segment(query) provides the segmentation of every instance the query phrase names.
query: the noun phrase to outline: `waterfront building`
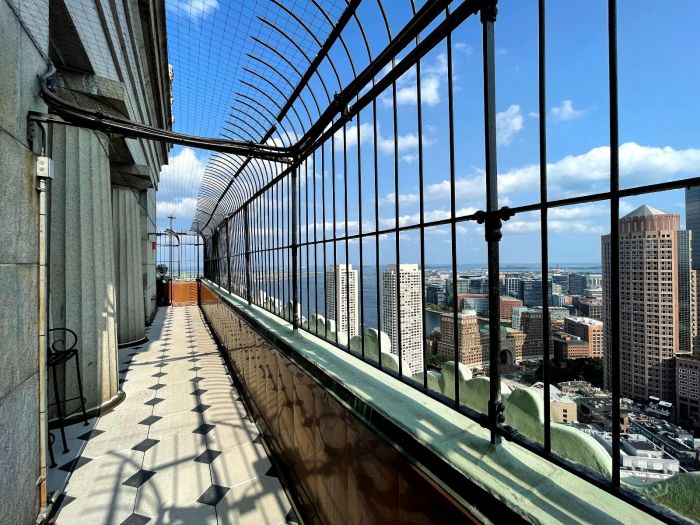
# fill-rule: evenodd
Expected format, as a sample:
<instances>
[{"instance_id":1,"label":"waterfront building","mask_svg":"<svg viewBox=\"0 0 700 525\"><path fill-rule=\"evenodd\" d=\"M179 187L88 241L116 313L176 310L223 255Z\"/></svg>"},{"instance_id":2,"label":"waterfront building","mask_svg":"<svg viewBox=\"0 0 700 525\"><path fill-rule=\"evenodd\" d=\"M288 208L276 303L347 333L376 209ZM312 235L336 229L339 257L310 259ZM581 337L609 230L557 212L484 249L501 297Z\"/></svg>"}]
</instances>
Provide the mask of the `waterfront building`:
<instances>
[{"instance_id":1,"label":"waterfront building","mask_svg":"<svg viewBox=\"0 0 700 525\"><path fill-rule=\"evenodd\" d=\"M424 360L423 349L423 323L421 270L417 264L399 264L397 277L397 265L389 265L382 274L381 281L381 301L382 305L381 320L381 330L387 334L391 341L391 352L399 356L398 348L401 349L401 358L410 365L410 374L422 372ZM400 299L397 305L397 295ZM397 294L397 283L399 286Z\"/></svg>"},{"instance_id":2,"label":"waterfront building","mask_svg":"<svg viewBox=\"0 0 700 525\"><path fill-rule=\"evenodd\" d=\"M327 312L327 318L336 321L336 332L348 334L348 339L359 334L358 307L358 272L348 264L339 264L327 268L326 275L325 297Z\"/></svg>"},{"instance_id":3,"label":"waterfront building","mask_svg":"<svg viewBox=\"0 0 700 525\"><path fill-rule=\"evenodd\" d=\"M587 342L588 344L587 354L581 357L587 357L598 358L603 357L603 323L599 320L583 317L569 317L564 319L564 329L566 333L574 335Z\"/></svg>"},{"instance_id":4,"label":"waterfront building","mask_svg":"<svg viewBox=\"0 0 700 525\"><path fill-rule=\"evenodd\" d=\"M602 236L604 341L605 367L605 387L610 390L612 383L611 356L613 351L620 351L621 395L639 401L647 401L652 395L666 401L675 400L674 356L690 352L692 333L691 313L695 308L695 297L689 292L692 288L689 249L690 234L680 229L680 217L649 206L643 205L619 220L619 283L615 286L611 281L611 235ZM618 293L620 316L618 348L613 348L610 330L610 310L612 293Z\"/></svg>"},{"instance_id":5,"label":"waterfront building","mask_svg":"<svg viewBox=\"0 0 700 525\"><path fill-rule=\"evenodd\" d=\"M459 347L460 362L471 367L480 367L488 361L488 347L482 345L476 310L464 310L457 313L457 342L455 346L454 313L442 314L440 320L440 337L438 345L438 354L455 359L455 348Z\"/></svg>"},{"instance_id":6,"label":"waterfront building","mask_svg":"<svg viewBox=\"0 0 700 525\"><path fill-rule=\"evenodd\" d=\"M700 357L693 355L677 355L675 361L676 406L678 421L683 424L687 424L689 427L700 428Z\"/></svg>"}]
</instances>

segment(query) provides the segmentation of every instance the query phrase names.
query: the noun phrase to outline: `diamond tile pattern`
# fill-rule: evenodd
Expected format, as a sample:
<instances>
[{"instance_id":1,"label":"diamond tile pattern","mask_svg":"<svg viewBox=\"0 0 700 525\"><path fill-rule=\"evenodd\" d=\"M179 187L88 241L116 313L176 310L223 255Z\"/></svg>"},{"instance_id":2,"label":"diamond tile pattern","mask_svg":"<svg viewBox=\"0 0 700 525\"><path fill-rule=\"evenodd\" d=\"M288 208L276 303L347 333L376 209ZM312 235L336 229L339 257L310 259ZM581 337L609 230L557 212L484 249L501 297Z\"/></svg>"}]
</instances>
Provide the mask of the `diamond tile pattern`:
<instances>
[{"instance_id":1,"label":"diamond tile pattern","mask_svg":"<svg viewBox=\"0 0 700 525\"><path fill-rule=\"evenodd\" d=\"M92 461L92 458L84 457L78 457L59 467L58 468L63 471L68 472L72 472L87 464Z\"/></svg>"},{"instance_id":2,"label":"diamond tile pattern","mask_svg":"<svg viewBox=\"0 0 700 525\"><path fill-rule=\"evenodd\" d=\"M133 513L129 517L122 521L120 525L144 525L150 522L151 518L139 514Z\"/></svg>"},{"instance_id":3,"label":"diamond tile pattern","mask_svg":"<svg viewBox=\"0 0 700 525\"><path fill-rule=\"evenodd\" d=\"M84 440L86 441L93 438L105 433L103 430L98 429L94 429L81 435L77 437L77 439Z\"/></svg>"},{"instance_id":4,"label":"diamond tile pattern","mask_svg":"<svg viewBox=\"0 0 700 525\"><path fill-rule=\"evenodd\" d=\"M202 425L201 425L192 432L200 434L205 435L215 428L215 425L203 423Z\"/></svg>"},{"instance_id":5,"label":"diamond tile pattern","mask_svg":"<svg viewBox=\"0 0 700 525\"><path fill-rule=\"evenodd\" d=\"M230 488L219 485L213 484L196 500L200 503L209 505L216 506L219 502L226 494Z\"/></svg>"},{"instance_id":6,"label":"diamond tile pattern","mask_svg":"<svg viewBox=\"0 0 700 525\"><path fill-rule=\"evenodd\" d=\"M210 395L229 390L227 370L197 307L159 308L149 332L150 340L140 348L121 349L119 357L126 399L114 410L93 420L94 428L68 427L67 432L72 438L71 455L62 456L49 479L49 490L54 492L62 502L55 517L55 525L72 525L78 523L105 523L125 525L168 523L280 523L297 521L286 495L273 469L266 470L269 463L260 444L263 439L241 415L240 406L231 395ZM243 486L231 484L216 476L222 465L235 465L236 471L253 473L254 477ZM228 432L240 427L246 427L244 442L260 450L254 455L244 453L245 447L226 448ZM214 412L228 415L226 420L207 419ZM201 370L208 376L206 381L196 376ZM206 403L198 398L208 391ZM198 384L211 384L211 388L198 388ZM82 450L86 451L85 457L75 457ZM169 373L162 371L167 364Z\"/></svg>"},{"instance_id":7,"label":"diamond tile pattern","mask_svg":"<svg viewBox=\"0 0 700 525\"><path fill-rule=\"evenodd\" d=\"M163 418L159 416L154 416L152 415L139 422L139 424L144 425L149 425L149 426L159 421L159 420Z\"/></svg>"},{"instance_id":8,"label":"diamond tile pattern","mask_svg":"<svg viewBox=\"0 0 700 525\"><path fill-rule=\"evenodd\" d=\"M222 453L216 450L207 449L193 461L210 464L213 461Z\"/></svg>"},{"instance_id":9,"label":"diamond tile pattern","mask_svg":"<svg viewBox=\"0 0 700 525\"><path fill-rule=\"evenodd\" d=\"M133 447L132 446L132 450L136 450L138 451L145 452L160 442L159 440L147 438Z\"/></svg>"},{"instance_id":10,"label":"diamond tile pattern","mask_svg":"<svg viewBox=\"0 0 700 525\"><path fill-rule=\"evenodd\" d=\"M123 482L122 485L129 486L137 488L144 484L147 481L156 474L156 472L140 469L137 473L133 475Z\"/></svg>"}]
</instances>

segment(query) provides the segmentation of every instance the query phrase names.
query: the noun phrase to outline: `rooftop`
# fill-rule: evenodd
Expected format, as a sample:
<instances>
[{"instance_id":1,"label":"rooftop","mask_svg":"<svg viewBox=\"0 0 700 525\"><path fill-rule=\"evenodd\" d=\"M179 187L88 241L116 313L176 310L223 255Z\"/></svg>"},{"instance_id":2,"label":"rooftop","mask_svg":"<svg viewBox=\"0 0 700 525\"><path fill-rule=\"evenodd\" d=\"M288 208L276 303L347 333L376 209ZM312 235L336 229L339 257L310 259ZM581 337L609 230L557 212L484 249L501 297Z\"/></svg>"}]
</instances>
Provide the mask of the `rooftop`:
<instances>
[{"instance_id":1,"label":"rooftop","mask_svg":"<svg viewBox=\"0 0 700 525\"><path fill-rule=\"evenodd\" d=\"M648 205L644 204L631 212L624 216L623 219L637 217L645 217L663 215L669 215L668 213Z\"/></svg>"}]
</instances>

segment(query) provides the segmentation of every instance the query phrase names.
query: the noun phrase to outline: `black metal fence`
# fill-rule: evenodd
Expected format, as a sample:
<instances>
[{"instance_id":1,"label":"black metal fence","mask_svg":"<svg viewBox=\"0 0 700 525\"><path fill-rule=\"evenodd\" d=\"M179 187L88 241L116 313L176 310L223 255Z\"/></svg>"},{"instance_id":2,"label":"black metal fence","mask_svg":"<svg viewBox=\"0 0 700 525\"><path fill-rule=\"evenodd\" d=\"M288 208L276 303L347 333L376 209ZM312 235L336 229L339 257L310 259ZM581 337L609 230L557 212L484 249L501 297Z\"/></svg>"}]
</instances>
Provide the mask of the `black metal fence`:
<instances>
[{"instance_id":1,"label":"black metal fence","mask_svg":"<svg viewBox=\"0 0 700 525\"><path fill-rule=\"evenodd\" d=\"M547 94L545 68L545 0L538 0L538 8L539 202L511 207L500 206L497 172L495 50L496 2L463 1L454 8L436 8L430 2L415 12L414 28L392 35L388 27L390 45L381 55L369 58L367 68L329 101L329 108L303 133L297 133L301 147L291 166L270 168L259 188L238 199L235 211L225 216L217 207L231 185L226 187L204 225L204 277L287 320L297 329L308 330L383 371L472 418L490 430L494 446L505 437L663 519L673 520L678 517L620 485L620 354L612 351L611 478L600 476L568 460L552 448L550 410L550 339L548 218L552 210L587 203L604 203L610 209L611 254L610 279L614 290L619 280L619 236L620 198L697 185L700 178L621 188L619 183L617 8L615 0L608 1L609 143L610 147L609 190L562 199L548 198L547 129ZM457 289L459 229L467 224L482 227L487 252L489 320L487 361L490 393L485 414L462 403L460 373L455 373L449 396L430 387L430 371L425 347L427 317L411 317L416 306L424 313L426 305L426 235L438 228L447 229L450 241L452 317L453 342L459 342ZM499 256L503 222L534 213L539 218L542 303L544 424L541 443L523 436L503 415L500 361L501 350ZM478 103L484 115L478 125L483 130L484 180L483 209L465 212L457 203L456 150L460 145L454 124L456 116L453 80L453 31L462 24L482 24L482 99ZM424 184L426 132L423 120L421 59L438 45L445 46L448 96L447 125L448 143L449 215L436 217L425 206ZM417 152L414 167L418 190L419 216L402 218L402 176L399 121L413 119ZM416 110L408 116L398 106L397 80L409 70L416 74ZM609 306L609 348L619 348L620 326L619 297L612 293ZM420 323L420 367L405 354L408 336L401 323ZM379 104L389 104L393 117L393 137L379 137L377 116ZM402 238L416 234L421 247L418 260L409 261L402 254ZM420 273L418 298L412 297L410 268L404 273L401 264L415 263ZM369 328L391 333L389 351L396 356L396 367L387 362L386 338L366 332ZM390 149L391 164L379 159L378 148ZM462 361L460 344L453 345L455 363ZM380 262L380 253L396 265L393 270ZM208 226L213 217L221 221L213 230ZM387 188L393 193L393 200L381 197ZM356 269L350 268L350 261L360 261ZM377 78L388 63L391 67Z\"/></svg>"},{"instance_id":2,"label":"black metal fence","mask_svg":"<svg viewBox=\"0 0 700 525\"><path fill-rule=\"evenodd\" d=\"M159 277L177 280L195 280L203 275L203 242L199 235L189 232L176 232L169 229L156 234L156 271Z\"/></svg>"}]
</instances>

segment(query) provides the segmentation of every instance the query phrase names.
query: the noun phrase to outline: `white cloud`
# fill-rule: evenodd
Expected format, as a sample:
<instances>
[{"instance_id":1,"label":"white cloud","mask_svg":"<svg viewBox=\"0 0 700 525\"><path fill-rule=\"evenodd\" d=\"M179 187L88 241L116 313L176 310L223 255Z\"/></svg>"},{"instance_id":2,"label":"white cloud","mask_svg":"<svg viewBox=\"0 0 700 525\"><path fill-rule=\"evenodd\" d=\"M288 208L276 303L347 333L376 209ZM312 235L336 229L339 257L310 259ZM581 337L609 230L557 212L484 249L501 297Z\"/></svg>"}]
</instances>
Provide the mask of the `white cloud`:
<instances>
[{"instance_id":1,"label":"white cloud","mask_svg":"<svg viewBox=\"0 0 700 525\"><path fill-rule=\"evenodd\" d=\"M564 100L561 105L551 108L550 113L551 118L555 121L567 121L576 119L588 112L588 108L578 110L574 108L571 100Z\"/></svg>"},{"instance_id":2,"label":"white cloud","mask_svg":"<svg viewBox=\"0 0 700 525\"><path fill-rule=\"evenodd\" d=\"M206 158L198 158L194 150L186 147L181 149L173 156L169 157L168 164L162 167L160 177L159 192L163 192L176 184L178 189L194 188L195 194L199 187L206 163Z\"/></svg>"},{"instance_id":3,"label":"white cloud","mask_svg":"<svg viewBox=\"0 0 700 525\"><path fill-rule=\"evenodd\" d=\"M171 215L177 218L189 217L193 216L197 206L197 198L189 197L172 200L174 201L157 201L157 214L158 218L163 219Z\"/></svg>"},{"instance_id":4,"label":"white cloud","mask_svg":"<svg viewBox=\"0 0 700 525\"><path fill-rule=\"evenodd\" d=\"M447 55L443 52L435 56L434 60L430 61L426 59L421 62L421 103L430 106L435 106L441 102L440 89L442 82L447 77ZM417 74L416 67L412 67L397 80L396 105L417 105ZM465 43L457 42L454 46L455 51L469 57L473 54L473 48ZM387 95L380 99L384 107L389 107L393 104L391 95ZM388 67L383 70L382 76L392 69Z\"/></svg>"},{"instance_id":5,"label":"white cloud","mask_svg":"<svg viewBox=\"0 0 700 525\"><path fill-rule=\"evenodd\" d=\"M166 0L166 8L171 11L185 14L192 19L196 19L205 16L211 12L215 11L219 6L218 0Z\"/></svg>"},{"instance_id":6,"label":"white cloud","mask_svg":"<svg viewBox=\"0 0 700 525\"><path fill-rule=\"evenodd\" d=\"M333 134L335 150L338 151L342 151L344 144L344 136L347 143L347 150L357 146L358 139L357 126L353 124L345 127L345 134L342 128ZM361 123L359 132L361 145L372 140L374 127L371 123Z\"/></svg>"},{"instance_id":7,"label":"white cloud","mask_svg":"<svg viewBox=\"0 0 700 525\"><path fill-rule=\"evenodd\" d=\"M496 128L497 142L502 145L506 145L510 144L513 138L523 127L523 118L520 106L513 103L509 108L502 112L497 113L496 118Z\"/></svg>"},{"instance_id":8,"label":"white cloud","mask_svg":"<svg viewBox=\"0 0 700 525\"><path fill-rule=\"evenodd\" d=\"M620 174L623 181L629 181L626 186L677 179L690 176L700 176L700 149L676 150L670 147L642 146L632 142L620 145ZM605 191L609 186L610 149L606 146L601 146L579 155L570 155L548 165L549 188L560 196L580 195L582 191L589 192ZM501 205L507 205L510 195L525 192L537 192L539 187L539 164L531 164L500 173L498 177ZM483 170L475 168L473 174L455 179L455 195L459 202L468 203L475 207L484 207L485 177ZM602 216L609 216L608 206L601 206L593 210L585 207L556 209L549 212L552 219L582 218L591 213ZM425 201L435 203L449 200L451 192L451 182L446 179L426 186L424 192ZM418 203L417 193L400 194L400 203ZM390 203L394 203L394 196L392 192L381 200ZM438 210L437 215L445 213Z\"/></svg>"},{"instance_id":9,"label":"white cloud","mask_svg":"<svg viewBox=\"0 0 700 525\"><path fill-rule=\"evenodd\" d=\"M619 151L620 161L620 176L624 179L634 178L634 185L656 181L660 181L700 173L700 149L676 150L670 147L662 147L642 146L632 142L621 144ZM548 176L551 186L568 195L580 193L582 187L587 191L602 191L608 186L610 162L610 147L601 146L579 155L570 155L548 165ZM539 166L529 165L499 174L499 189L505 193L525 190L539 183Z\"/></svg>"}]
</instances>

